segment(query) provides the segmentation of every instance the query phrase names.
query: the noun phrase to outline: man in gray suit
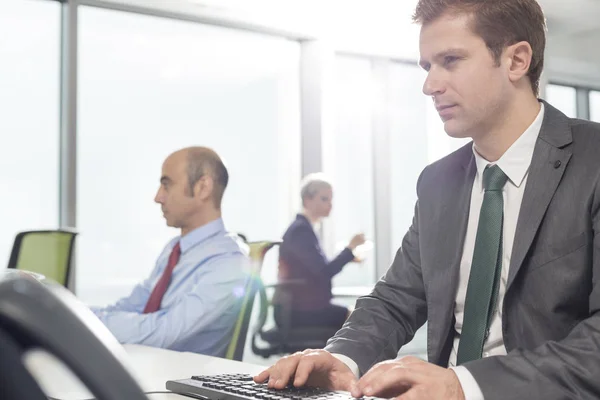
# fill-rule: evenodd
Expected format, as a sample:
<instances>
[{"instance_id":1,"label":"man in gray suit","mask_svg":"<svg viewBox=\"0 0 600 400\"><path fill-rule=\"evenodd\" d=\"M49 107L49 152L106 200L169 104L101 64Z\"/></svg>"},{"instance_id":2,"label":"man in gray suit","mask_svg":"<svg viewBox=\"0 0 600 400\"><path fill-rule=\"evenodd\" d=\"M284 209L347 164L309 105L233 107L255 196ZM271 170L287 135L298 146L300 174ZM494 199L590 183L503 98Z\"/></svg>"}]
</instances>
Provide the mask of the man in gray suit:
<instances>
[{"instance_id":1,"label":"man in gray suit","mask_svg":"<svg viewBox=\"0 0 600 400\"><path fill-rule=\"evenodd\" d=\"M368 395L404 399L549 399L600 398L600 125L569 118L537 97L545 44L544 14L535 0L419 0L414 19L422 25L420 37L420 64L427 72L423 93L432 97L449 136L473 138L473 142L424 169L417 184L418 199L413 222L392 265L370 295L359 299L349 320L323 350L309 350L286 357L254 378L258 381L268 380L270 387L283 388L290 380L297 386L306 384L351 391L354 396ZM411 357L395 359L401 346L408 343L427 319L428 323L428 362Z\"/></svg>"}]
</instances>

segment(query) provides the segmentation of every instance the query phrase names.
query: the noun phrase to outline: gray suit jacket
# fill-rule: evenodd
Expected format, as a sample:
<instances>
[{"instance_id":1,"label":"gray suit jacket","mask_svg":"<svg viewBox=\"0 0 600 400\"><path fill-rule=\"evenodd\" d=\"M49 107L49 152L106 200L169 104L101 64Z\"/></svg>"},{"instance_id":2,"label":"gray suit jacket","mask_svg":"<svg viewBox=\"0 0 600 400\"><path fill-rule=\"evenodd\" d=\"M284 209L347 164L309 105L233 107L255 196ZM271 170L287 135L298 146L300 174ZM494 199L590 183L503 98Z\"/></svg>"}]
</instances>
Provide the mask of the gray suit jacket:
<instances>
[{"instance_id":1,"label":"gray suit jacket","mask_svg":"<svg viewBox=\"0 0 600 400\"><path fill-rule=\"evenodd\" d=\"M535 148L518 220L502 313L503 339L509 355L491 357L464 364L476 379L486 399L549 399L600 398L600 124L571 119L545 102L545 118ZM400 347L409 342L418 328L428 321L428 357L430 362L447 367L454 331L454 305L459 275L459 267L467 223L472 186L476 169L471 143L424 169L417 184L418 199L412 224L388 272L376 285L371 295L359 299L354 312L342 329L328 343L327 350L346 355L356 361L362 374L379 361L395 358Z\"/></svg>"}]
</instances>

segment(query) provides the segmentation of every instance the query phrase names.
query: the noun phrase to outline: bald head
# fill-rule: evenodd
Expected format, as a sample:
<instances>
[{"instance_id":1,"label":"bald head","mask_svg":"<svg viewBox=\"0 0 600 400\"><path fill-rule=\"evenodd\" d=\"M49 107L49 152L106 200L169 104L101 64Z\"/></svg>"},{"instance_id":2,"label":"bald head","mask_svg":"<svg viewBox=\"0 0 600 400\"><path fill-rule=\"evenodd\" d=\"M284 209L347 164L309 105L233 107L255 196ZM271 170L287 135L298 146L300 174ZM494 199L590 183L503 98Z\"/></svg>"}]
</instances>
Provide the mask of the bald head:
<instances>
[{"instance_id":1,"label":"bald head","mask_svg":"<svg viewBox=\"0 0 600 400\"><path fill-rule=\"evenodd\" d=\"M178 158L185 158L188 181L188 196L194 196L194 187L201 178L207 176L211 178L213 182L213 187L212 196L215 207L220 210L223 195L228 183L228 173L226 168L222 161L216 152L209 148L197 146L198 147L190 147L182 149L172 154L169 158L173 157Z\"/></svg>"},{"instance_id":2,"label":"bald head","mask_svg":"<svg viewBox=\"0 0 600 400\"><path fill-rule=\"evenodd\" d=\"M182 236L195 229L209 222L221 217L221 202L228 180L227 171L220 158L213 150L203 147L189 147L173 153L163 163L160 181L160 186L155 197L155 202L160 204L168 226L181 228Z\"/></svg>"}]
</instances>

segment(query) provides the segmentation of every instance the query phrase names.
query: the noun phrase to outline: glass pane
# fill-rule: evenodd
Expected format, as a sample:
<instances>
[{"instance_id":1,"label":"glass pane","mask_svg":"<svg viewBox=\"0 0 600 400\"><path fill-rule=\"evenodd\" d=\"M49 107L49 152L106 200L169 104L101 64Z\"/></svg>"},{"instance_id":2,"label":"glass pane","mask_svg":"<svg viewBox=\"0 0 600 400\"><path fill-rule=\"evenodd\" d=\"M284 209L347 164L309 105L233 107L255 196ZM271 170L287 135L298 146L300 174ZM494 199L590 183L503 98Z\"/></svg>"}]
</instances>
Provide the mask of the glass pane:
<instances>
[{"instance_id":1,"label":"glass pane","mask_svg":"<svg viewBox=\"0 0 600 400\"><path fill-rule=\"evenodd\" d=\"M391 260L395 258L396 251L400 248L402 241L412 222L416 200L416 185L418 177L423 168L429 163L427 105L431 101L421 91L422 86L425 75L418 67L401 64L392 64L390 70L389 95L390 103L387 108L391 111L391 133L390 142L392 213L392 249Z\"/></svg>"},{"instance_id":2,"label":"glass pane","mask_svg":"<svg viewBox=\"0 0 600 400\"><path fill-rule=\"evenodd\" d=\"M326 138L324 145L324 171L332 180L334 193L332 214L325 222L325 236L324 245L329 256L333 257L346 246L355 233L364 233L368 240L374 238L374 210L372 136L372 91L371 62L366 59L338 56L335 61L334 100L334 127L331 137ZM350 263L332 280L335 286L360 286L373 284L375 280L375 252L371 249L362 263Z\"/></svg>"},{"instance_id":3,"label":"glass pane","mask_svg":"<svg viewBox=\"0 0 600 400\"><path fill-rule=\"evenodd\" d=\"M425 96L422 92L422 87L426 75L419 67L406 64L393 63L390 68L390 81L387 85L389 89L388 96L390 103L386 109L390 110L391 125L391 163L392 222L392 260L403 239L412 221L416 199L416 183L420 173L427 165L442 158L471 141L471 138L459 139L450 137L444 130L444 125L437 112L430 97Z\"/></svg>"},{"instance_id":4,"label":"glass pane","mask_svg":"<svg viewBox=\"0 0 600 400\"><path fill-rule=\"evenodd\" d=\"M597 122L600 122L600 91L591 91L590 94L590 120Z\"/></svg>"},{"instance_id":5,"label":"glass pane","mask_svg":"<svg viewBox=\"0 0 600 400\"><path fill-rule=\"evenodd\" d=\"M0 126L2 141L0 148L0 177L7 190L3 197L0 212L2 227L0 231L0 265L7 265L15 234L19 231L58 227L59 110L60 23L60 4L52 1L21 0L0 2L0 106L1 111Z\"/></svg>"},{"instance_id":6,"label":"glass pane","mask_svg":"<svg viewBox=\"0 0 600 400\"><path fill-rule=\"evenodd\" d=\"M436 122L435 116L430 113L430 106L431 100L423 94L421 89L425 78L425 73L418 67L405 64L393 63L390 67L388 97L390 102L386 108L390 110L391 132L390 142L391 180L391 220L391 252L390 259L393 260L412 222L416 200L416 183L422 169L430 162L448 153L447 143L444 138L429 125L431 121ZM427 333L425 324L415 335L412 341L401 349L400 354L414 354L422 357L426 352ZM438 140L432 140L432 131L443 140L442 146ZM442 122L434 124L433 128L439 128Z\"/></svg>"},{"instance_id":7,"label":"glass pane","mask_svg":"<svg viewBox=\"0 0 600 400\"><path fill-rule=\"evenodd\" d=\"M80 44L78 172L78 222L81 233L78 255L78 294L87 303L105 304L128 292L135 283L148 275L165 243L179 232L166 227L158 205L153 202L164 158L174 150L191 145L209 146L220 154L229 169L230 181L224 198L223 215L228 230L245 234L249 240L280 238L300 205L297 196L300 177L299 98L299 44L284 39L186 22L85 7L80 7ZM263 274L276 274L274 262Z\"/></svg>"},{"instance_id":8,"label":"glass pane","mask_svg":"<svg viewBox=\"0 0 600 400\"><path fill-rule=\"evenodd\" d=\"M552 84L548 84L546 87L546 100L552 105L561 111L569 117L573 118L577 118L577 110L576 89L572 87Z\"/></svg>"}]
</instances>

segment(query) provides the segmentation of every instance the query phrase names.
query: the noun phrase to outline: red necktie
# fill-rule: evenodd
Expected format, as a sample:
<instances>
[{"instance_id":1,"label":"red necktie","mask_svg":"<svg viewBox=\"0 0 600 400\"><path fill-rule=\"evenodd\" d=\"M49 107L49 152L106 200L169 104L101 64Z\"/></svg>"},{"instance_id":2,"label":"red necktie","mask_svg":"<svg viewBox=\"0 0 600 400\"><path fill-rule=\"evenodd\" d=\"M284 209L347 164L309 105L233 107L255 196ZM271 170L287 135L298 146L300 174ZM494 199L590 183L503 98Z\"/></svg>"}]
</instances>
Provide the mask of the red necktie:
<instances>
[{"instance_id":1,"label":"red necktie","mask_svg":"<svg viewBox=\"0 0 600 400\"><path fill-rule=\"evenodd\" d=\"M170 283L172 272L174 268L179 260L181 253L179 241L173 248L168 260L168 264L153 290L144 309L144 313L151 313L159 311L162 299Z\"/></svg>"}]
</instances>

